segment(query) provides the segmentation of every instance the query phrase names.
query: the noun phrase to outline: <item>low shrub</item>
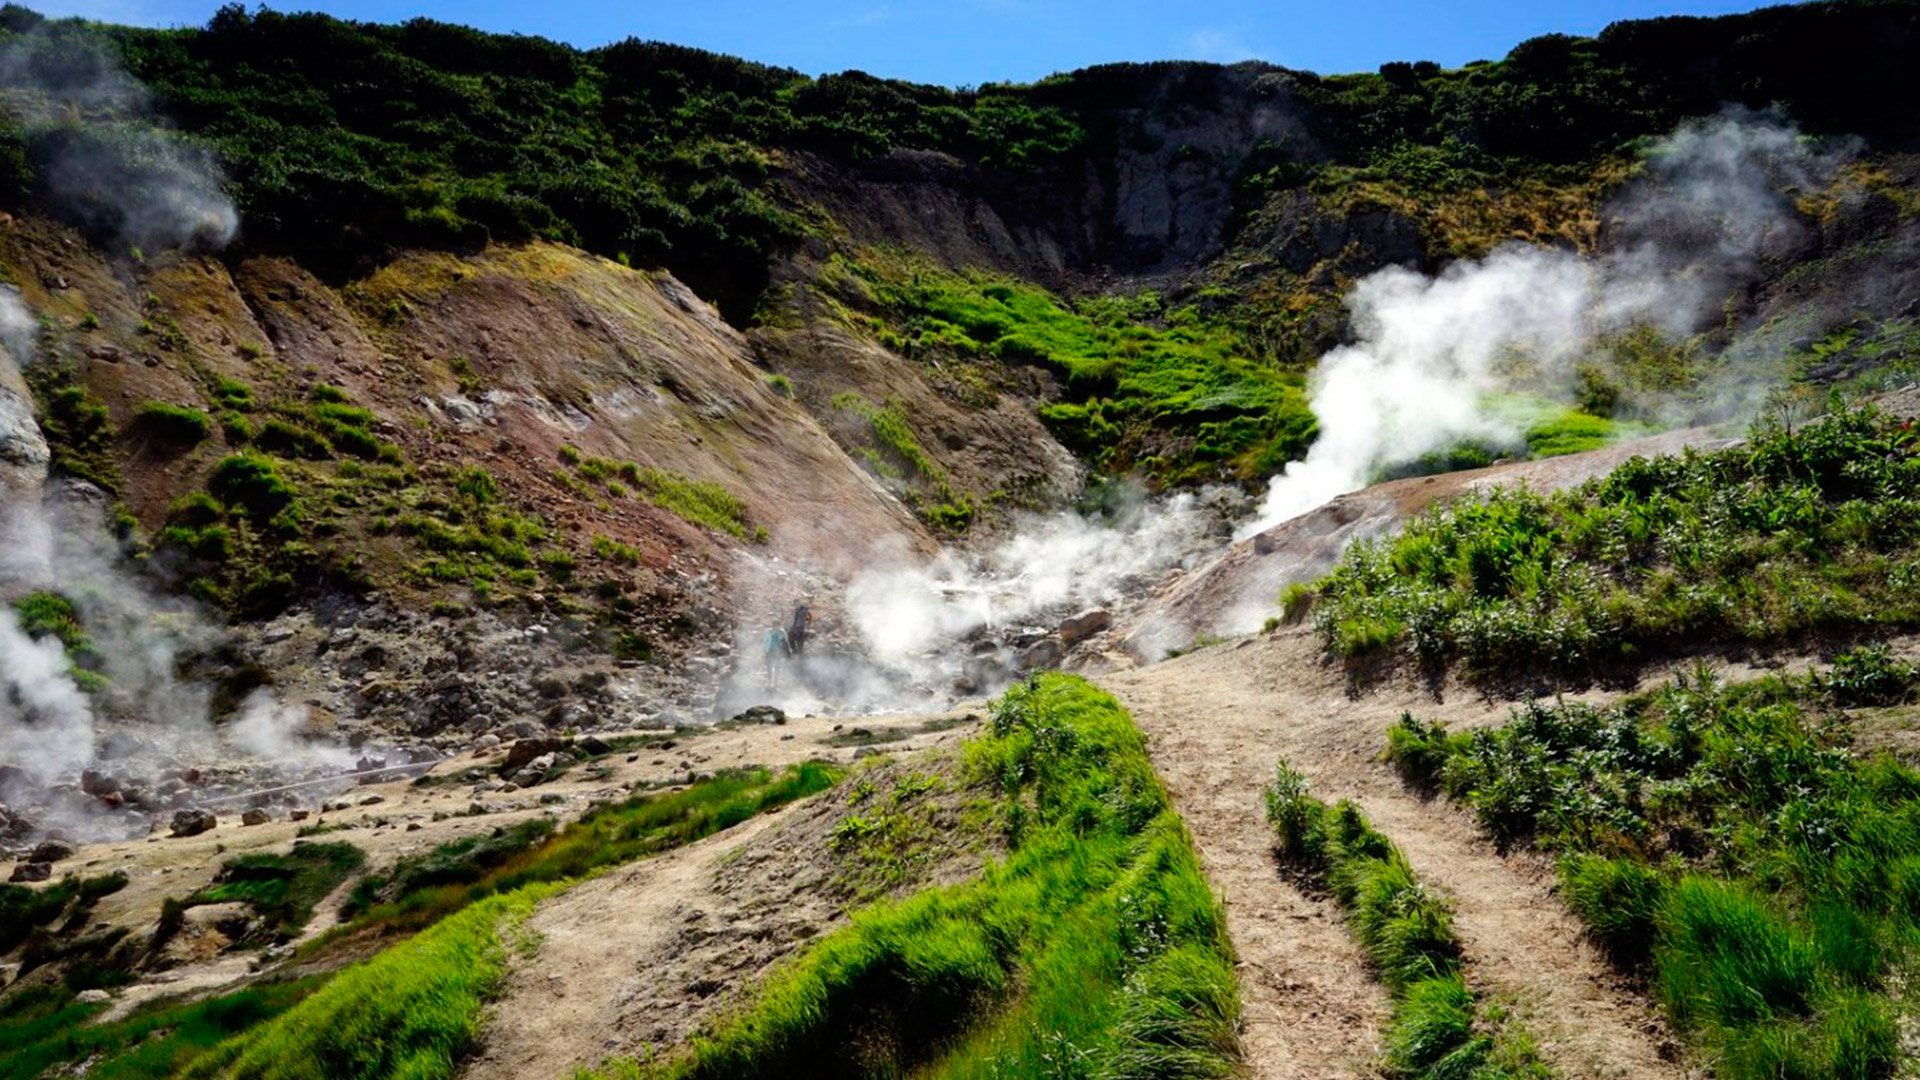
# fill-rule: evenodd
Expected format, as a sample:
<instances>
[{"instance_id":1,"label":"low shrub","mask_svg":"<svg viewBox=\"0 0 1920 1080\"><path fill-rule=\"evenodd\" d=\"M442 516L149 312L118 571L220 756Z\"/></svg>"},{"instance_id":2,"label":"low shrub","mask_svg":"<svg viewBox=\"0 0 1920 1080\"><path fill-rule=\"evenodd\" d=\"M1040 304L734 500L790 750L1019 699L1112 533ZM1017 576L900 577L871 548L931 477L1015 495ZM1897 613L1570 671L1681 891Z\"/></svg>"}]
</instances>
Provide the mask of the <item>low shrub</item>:
<instances>
[{"instance_id":1,"label":"low shrub","mask_svg":"<svg viewBox=\"0 0 1920 1080\"><path fill-rule=\"evenodd\" d=\"M147 401L140 406L136 415L136 423L142 431L157 440L181 446L192 446L204 440L211 431L211 421L208 415L199 409L174 405L157 401Z\"/></svg>"}]
</instances>

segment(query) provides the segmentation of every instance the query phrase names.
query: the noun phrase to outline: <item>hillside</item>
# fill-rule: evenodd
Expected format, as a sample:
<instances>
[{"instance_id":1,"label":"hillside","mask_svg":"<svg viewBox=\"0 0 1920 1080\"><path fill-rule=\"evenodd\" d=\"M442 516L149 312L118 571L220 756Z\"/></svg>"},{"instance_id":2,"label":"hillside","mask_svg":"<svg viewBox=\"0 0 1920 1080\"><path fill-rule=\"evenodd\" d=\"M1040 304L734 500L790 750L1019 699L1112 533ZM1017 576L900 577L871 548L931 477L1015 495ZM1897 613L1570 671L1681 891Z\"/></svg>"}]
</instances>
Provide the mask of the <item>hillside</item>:
<instances>
[{"instance_id":1,"label":"hillside","mask_svg":"<svg viewBox=\"0 0 1920 1080\"><path fill-rule=\"evenodd\" d=\"M0 896L0 1076L1133 1077L1885 1077L1913 1075L1913 839L1920 234L1920 1L1829 0L1712 19L1662 18L1522 42L1499 60L1329 76L1254 62L1114 65L965 90L787 70L654 41L586 49L421 20L391 26L229 5L202 28L155 30L0 12L0 845L17 862Z\"/></svg>"}]
</instances>

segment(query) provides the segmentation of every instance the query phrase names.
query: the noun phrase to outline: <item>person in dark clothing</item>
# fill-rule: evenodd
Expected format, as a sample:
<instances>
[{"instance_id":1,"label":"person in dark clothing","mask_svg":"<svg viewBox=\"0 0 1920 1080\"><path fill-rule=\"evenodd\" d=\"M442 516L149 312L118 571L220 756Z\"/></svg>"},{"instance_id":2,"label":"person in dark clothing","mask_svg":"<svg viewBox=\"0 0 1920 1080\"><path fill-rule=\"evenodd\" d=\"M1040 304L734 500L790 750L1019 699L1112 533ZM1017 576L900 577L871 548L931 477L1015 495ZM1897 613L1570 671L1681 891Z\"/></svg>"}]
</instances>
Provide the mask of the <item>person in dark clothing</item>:
<instances>
[{"instance_id":1,"label":"person in dark clothing","mask_svg":"<svg viewBox=\"0 0 1920 1080\"><path fill-rule=\"evenodd\" d=\"M786 635L789 649L792 654L797 656L803 651L807 638L811 620L810 605L803 600L795 609Z\"/></svg>"}]
</instances>

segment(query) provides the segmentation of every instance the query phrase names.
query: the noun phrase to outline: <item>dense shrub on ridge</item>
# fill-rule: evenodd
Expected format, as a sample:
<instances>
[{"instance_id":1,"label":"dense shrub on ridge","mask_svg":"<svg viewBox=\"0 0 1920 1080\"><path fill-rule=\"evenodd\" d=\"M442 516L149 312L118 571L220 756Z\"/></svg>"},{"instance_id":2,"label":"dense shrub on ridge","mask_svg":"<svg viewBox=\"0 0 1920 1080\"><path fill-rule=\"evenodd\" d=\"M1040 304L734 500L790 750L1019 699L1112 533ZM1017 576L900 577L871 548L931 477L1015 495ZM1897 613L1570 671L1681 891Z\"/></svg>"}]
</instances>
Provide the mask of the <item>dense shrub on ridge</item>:
<instances>
[{"instance_id":1,"label":"dense shrub on ridge","mask_svg":"<svg viewBox=\"0 0 1920 1080\"><path fill-rule=\"evenodd\" d=\"M1508 490L1436 509L1391 539L1354 545L1318 589L1315 625L1333 653L1356 658L1403 647L1424 666L1439 669L1457 661L1474 674L1497 677L1542 670L1575 676L1670 649L1714 641L1781 641L1828 633L1920 626L1920 462L1912 426L1864 410L1844 412L1797 429L1757 424L1748 443L1715 452L1630 460L1605 477L1555 495Z\"/></svg>"}]
</instances>

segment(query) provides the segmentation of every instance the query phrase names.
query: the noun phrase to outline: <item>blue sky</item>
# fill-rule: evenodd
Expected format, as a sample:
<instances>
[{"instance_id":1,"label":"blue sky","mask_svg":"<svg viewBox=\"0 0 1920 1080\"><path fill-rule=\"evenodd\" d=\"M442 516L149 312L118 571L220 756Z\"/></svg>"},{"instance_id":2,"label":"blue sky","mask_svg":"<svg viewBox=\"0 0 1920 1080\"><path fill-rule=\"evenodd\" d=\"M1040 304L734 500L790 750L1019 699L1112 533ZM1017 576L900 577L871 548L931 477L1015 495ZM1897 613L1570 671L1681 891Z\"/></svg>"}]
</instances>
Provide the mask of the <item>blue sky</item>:
<instances>
[{"instance_id":1,"label":"blue sky","mask_svg":"<svg viewBox=\"0 0 1920 1080\"><path fill-rule=\"evenodd\" d=\"M1032 80L1057 71L1117 60L1198 59L1228 62L1252 58L1328 73L1374 69L1383 61L1431 59L1449 66L1502 56L1517 41L1546 32L1592 33L1617 19L1672 14L1718 14L1754 8L1754 0L1565 0L1553 4L1518 0L1218 0L1184 3L1155 0L816 0L806 3L771 3L742 0L662 0L542 3L514 0L323 0L271 5L282 10L316 9L355 19L396 21L420 15L497 30L537 34L589 47L631 36L693 45L817 73L857 68L878 75L953 85ZM200 25L218 5L214 0L24 0L37 10L149 25Z\"/></svg>"}]
</instances>

